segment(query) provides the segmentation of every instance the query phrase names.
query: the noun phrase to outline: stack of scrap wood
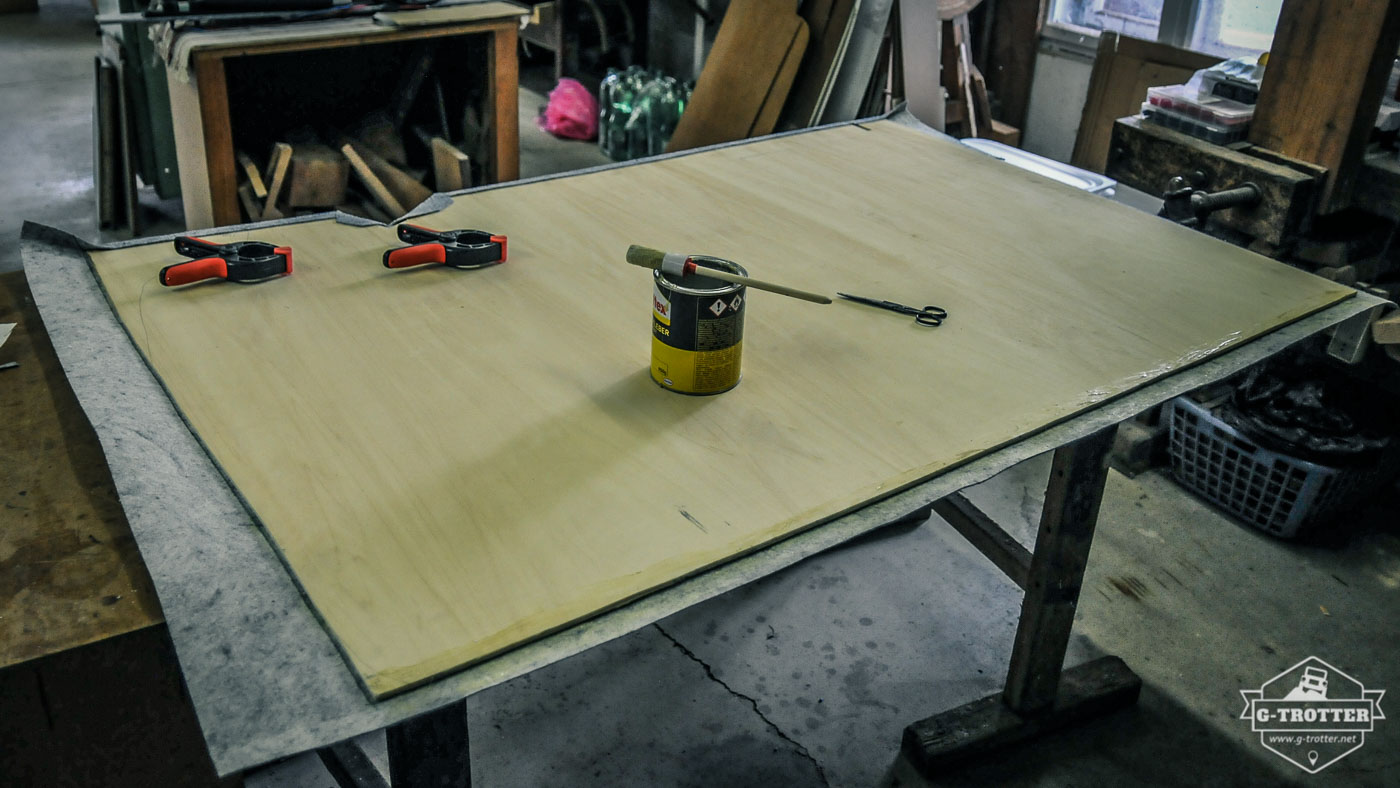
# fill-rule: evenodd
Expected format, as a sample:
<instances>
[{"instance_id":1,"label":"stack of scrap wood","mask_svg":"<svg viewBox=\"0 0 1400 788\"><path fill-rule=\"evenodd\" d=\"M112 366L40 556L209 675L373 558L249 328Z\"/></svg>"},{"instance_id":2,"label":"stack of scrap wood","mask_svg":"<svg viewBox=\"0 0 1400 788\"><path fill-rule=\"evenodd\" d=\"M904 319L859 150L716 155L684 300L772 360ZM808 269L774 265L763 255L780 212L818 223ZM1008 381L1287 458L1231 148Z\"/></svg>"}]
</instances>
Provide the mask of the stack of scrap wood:
<instances>
[{"instance_id":1,"label":"stack of scrap wood","mask_svg":"<svg viewBox=\"0 0 1400 788\"><path fill-rule=\"evenodd\" d=\"M1400 361L1400 310L1392 309L1371 325L1373 339L1392 360Z\"/></svg>"},{"instance_id":2,"label":"stack of scrap wood","mask_svg":"<svg viewBox=\"0 0 1400 788\"><path fill-rule=\"evenodd\" d=\"M303 130L285 135L291 142L274 142L266 167L260 169L256 161L243 151L237 154L241 182L237 190L246 215L250 222L335 209L384 222L399 217L436 192L458 191L474 184L471 157L441 136L416 126L407 143L385 114L377 113L351 129L320 136ZM429 166L410 167L410 148L418 147L415 157Z\"/></svg>"},{"instance_id":3,"label":"stack of scrap wood","mask_svg":"<svg viewBox=\"0 0 1400 788\"><path fill-rule=\"evenodd\" d=\"M312 129L306 126L281 132L263 168L247 152L238 151L239 197L248 220L256 221L334 209L385 222L400 217L434 193L457 191L479 183L488 140L479 109L469 104L463 110L457 140L454 144L442 83L433 72L437 42L424 42L410 60L393 95L393 103L344 127ZM411 117L432 118L429 128L409 121ZM420 113L411 112L421 102Z\"/></svg>"}]
</instances>

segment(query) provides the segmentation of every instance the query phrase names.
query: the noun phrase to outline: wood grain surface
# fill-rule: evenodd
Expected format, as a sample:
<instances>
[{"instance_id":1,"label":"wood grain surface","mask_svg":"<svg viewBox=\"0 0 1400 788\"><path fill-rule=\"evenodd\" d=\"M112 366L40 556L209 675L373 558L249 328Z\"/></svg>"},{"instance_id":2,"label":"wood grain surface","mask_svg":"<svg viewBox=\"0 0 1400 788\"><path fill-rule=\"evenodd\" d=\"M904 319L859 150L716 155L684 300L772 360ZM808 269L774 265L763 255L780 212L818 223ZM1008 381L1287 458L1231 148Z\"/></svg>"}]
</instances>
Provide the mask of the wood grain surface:
<instances>
[{"instance_id":1,"label":"wood grain surface","mask_svg":"<svg viewBox=\"0 0 1400 788\"><path fill-rule=\"evenodd\" d=\"M0 464L0 669L162 623L162 612L120 504L99 442L70 388L35 308L23 272L0 274L0 322L17 325L0 350L0 363L18 362L19 366L0 373L0 446L5 447L5 461Z\"/></svg>"},{"instance_id":2,"label":"wood grain surface","mask_svg":"<svg viewBox=\"0 0 1400 788\"><path fill-rule=\"evenodd\" d=\"M764 136L772 133L788 98L809 43L809 29L804 25L800 25L797 30L779 67L771 83L767 94L746 137Z\"/></svg>"},{"instance_id":3,"label":"wood grain surface","mask_svg":"<svg viewBox=\"0 0 1400 788\"><path fill-rule=\"evenodd\" d=\"M805 21L795 13L796 5L788 0L734 0L728 7L691 98L668 144L667 151L678 151L748 137L766 104L772 104L770 128L785 101L806 46ZM789 63L789 57L801 32L801 42L796 47L796 63ZM774 83L782 76L781 91Z\"/></svg>"},{"instance_id":4,"label":"wood grain surface","mask_svg":"<svg viewBox=\"0 0 1400 788\"><path fill-rule=\"evenodd\" d=\"M1348 296L1354 291L1183 228L1011 167L954 143L886 121L817 131L623 168L459 196L447 210L414 221L438 229L474 227L510 236L509 263L476 271L382 268L382 252L397 245L392 228L309 223L253 230L252 237L295 248L296 274L250 287L218 282L168 290L155 282L175 254L163 244L93 254L94 264L122 319L194 428L251 505L372 696L382 697L547 633L886 495ZM650 274L623 261L629 243L733 259L754 275L821 292L842 292L947 308L951 318L939 329L922 328L905 316L847 302L822 306L754 291L749 292L742 382L718 397L689 397L662 390L649 379Z\"/></svg>"},{"instance_id":5,"label":"wood grain surface","mask_svg":"<svg viewBox=\"0 0 1400 788\"><path fill-rule=\"evenodd\" d=\"M1318 213L1332 213L1350 204L1352 186L1371 136L1400 39L1400 0L1340 0L1326 4L1304 0L1287 0L1282 6L1248 141L1273 151L1325 167L1329 172L1318 206Z\"/></svg>"}]
</instances>

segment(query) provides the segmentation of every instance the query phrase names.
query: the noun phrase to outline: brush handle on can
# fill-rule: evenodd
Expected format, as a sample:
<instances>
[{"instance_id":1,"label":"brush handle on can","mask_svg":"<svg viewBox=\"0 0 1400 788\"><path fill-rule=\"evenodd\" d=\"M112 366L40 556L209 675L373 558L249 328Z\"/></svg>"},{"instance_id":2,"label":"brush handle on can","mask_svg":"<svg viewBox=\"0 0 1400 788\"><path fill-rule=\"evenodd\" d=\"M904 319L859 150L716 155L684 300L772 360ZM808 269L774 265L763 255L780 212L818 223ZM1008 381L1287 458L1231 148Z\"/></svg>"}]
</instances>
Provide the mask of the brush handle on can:
<instances>
[{"instance_id":1,"label":"brush handle on can","mask_svg":"<svg viewBox=\"0 0 1400 788\"><path fill-rule=\"evenodd\" d=\"M681 275L692 273L705 276L819 304L830 304L833 300L826 296L785 286L700 265L681 255L669 255L659 250L638 245L630 245L626 255L626 261L631 264L646 268L667 270L663 265L669 258L681 268Z\"/></svg>"}]
</instances>

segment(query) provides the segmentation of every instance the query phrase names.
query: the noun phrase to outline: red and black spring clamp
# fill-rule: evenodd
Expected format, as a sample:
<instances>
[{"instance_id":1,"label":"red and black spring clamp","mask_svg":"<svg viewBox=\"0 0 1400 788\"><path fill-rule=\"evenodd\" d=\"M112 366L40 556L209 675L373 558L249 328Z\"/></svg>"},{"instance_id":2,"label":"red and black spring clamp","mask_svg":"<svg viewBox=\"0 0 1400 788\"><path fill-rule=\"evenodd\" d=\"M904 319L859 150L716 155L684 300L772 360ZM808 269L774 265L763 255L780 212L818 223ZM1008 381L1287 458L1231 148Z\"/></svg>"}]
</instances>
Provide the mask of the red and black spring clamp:
<instances>
[{"instance_id":1,"label":"red and black spring clamp","mask_svg":"<svg viewBox=\"0 0 1400 788\"><path fill-rule=\"evenodd\" d=\"M397 227L398 239L412 245L386 251L383 257L383 265L387 268L403 268L432 263L437 263L460 269L480 268L505 262L507 258L507 237L477 230L436 231L416 225L402 224Z\"/></svg>"},{"instance_id":2,"label":"red and black spring clamp","mask_svg":"<svg viewBox=\"0 0 1400 788\"><path fill-rule=\"evenodd\" d=\"M243 283L256 282L291 273L293 269L291 248L255 241L245 241L226 244L216 244L193 237L177 237L174 242L174 248L181 255L196 259L170 265L160 270L159 281L163 286L179 286L214 278Z\"/></svg>"}]
</instances>

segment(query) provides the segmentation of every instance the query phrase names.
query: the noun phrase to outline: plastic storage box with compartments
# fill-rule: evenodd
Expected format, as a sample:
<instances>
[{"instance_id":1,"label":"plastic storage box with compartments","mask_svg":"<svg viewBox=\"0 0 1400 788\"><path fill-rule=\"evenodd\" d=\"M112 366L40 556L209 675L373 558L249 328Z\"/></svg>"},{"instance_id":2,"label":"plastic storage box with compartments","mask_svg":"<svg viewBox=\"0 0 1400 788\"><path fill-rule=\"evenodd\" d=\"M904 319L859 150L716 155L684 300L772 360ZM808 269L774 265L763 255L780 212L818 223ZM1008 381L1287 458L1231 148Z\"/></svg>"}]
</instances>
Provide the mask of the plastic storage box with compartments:
<instances>
[{"instance_id":1,"label":"plastic storage box with compartments","mask_svg":"<svg viewBox=\"0 0 1400 788\"><path fill-rule=\"evenodd\" d=\"M1143 115L1157 123L1217 144L1228 144L1245 138L1254 113L1254 106L1210 95L1201 95L1185 84L1148 88L1147 100L1142 106Z\"/></svg>"}]
</instances>

